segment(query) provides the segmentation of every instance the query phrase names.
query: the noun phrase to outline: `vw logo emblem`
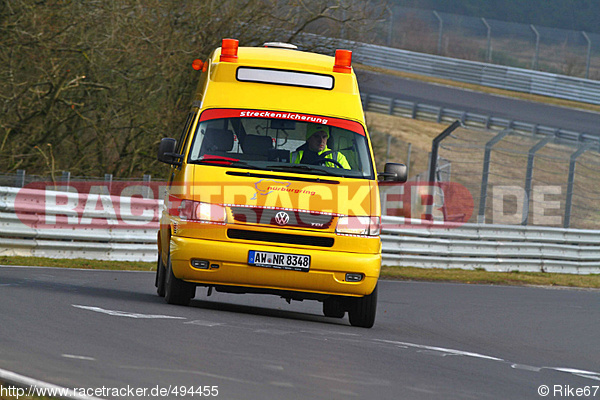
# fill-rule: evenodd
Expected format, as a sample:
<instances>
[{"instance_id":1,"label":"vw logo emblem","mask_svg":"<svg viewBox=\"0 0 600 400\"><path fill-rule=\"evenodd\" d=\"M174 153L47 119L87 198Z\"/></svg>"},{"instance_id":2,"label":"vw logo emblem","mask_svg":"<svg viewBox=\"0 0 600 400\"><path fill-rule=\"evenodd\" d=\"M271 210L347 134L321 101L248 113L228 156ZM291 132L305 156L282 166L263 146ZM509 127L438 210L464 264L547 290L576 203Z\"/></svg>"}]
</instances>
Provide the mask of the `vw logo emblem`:
<instances>
[{"instance_id":1,"label":"vw logo emblem","mask_svg":"<svg viewBox=\"0 0 600 400\"><path fill-rule=\"evenodd\" d=\"M279 211L275 216L275 221L278 225L282 226L287 224L289 221L289 214L283 211Z\"/></svg>"}]
</instances>

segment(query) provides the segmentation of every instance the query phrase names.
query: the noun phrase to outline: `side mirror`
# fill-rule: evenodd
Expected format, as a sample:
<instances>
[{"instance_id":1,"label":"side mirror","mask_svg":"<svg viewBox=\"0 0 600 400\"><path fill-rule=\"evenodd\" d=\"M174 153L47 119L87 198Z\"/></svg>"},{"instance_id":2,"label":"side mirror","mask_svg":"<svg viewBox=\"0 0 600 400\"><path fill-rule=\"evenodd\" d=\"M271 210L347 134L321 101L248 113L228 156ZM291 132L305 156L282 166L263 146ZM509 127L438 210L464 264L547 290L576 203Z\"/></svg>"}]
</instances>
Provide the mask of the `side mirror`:
<instances>
[{"instance_id":1,"label":"side mirror","mask_svg":"<svg viewBox=\"0 0 600 400\"><path fill-rule=\"evenodd\" d=\"M377 175L381 179L382 177L384 181L397 182L403 183L407 181L407 169L406 165L398 163L386 163L384 168L384 172Z\"/></svg>"},{"instance_id":2,"label":"side mirror","mask_svg":"<svg viewBox=\"0 0 600 400\"><path fill-rule=\"evenodd\" d=\"M175 153L176 144L176 140L172 138L163 138L160 143L158 149L157 157L159 161L169 164L174 165L180 166L181 164L182 155Z\"/></svg>"}]
</instances>

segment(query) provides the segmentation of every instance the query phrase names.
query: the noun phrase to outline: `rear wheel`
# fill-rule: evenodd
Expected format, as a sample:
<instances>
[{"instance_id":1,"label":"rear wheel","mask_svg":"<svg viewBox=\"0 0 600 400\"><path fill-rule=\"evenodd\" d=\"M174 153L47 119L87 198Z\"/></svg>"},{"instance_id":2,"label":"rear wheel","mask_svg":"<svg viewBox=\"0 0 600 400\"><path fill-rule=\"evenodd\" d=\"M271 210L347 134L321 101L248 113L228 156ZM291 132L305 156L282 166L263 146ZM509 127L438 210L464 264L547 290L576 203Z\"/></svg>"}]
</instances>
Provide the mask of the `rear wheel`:
<instances>
[{"instance_id":1,"label":"rear wheel","mask_svg":"<svg viewBox=\"0 0 600 400\"><path fill-rule=\"evenodd\" d=\"M323 313L326 317L337 318L342 318L345 316L346 310L342 301L338 298L334 297L330 297L323 301Z\"/></svg>"},{"instance_id":2,"label":"rear wheel","mask_svg":"<svg viewBox=\"0 0 600 400\"><path fill-rule=\"evenodd\" d=\"M348 310L350 325L359 327L370 328L374 325L376 315L377 299L377 285L371 294L360 298L355 298L351 299L350 309Z\"/></svg>"},{"instance_id":3,"label":"rear wheel","mask_svg":"<svg viewBox=\"0 0 600 400\"><path fill-rule=\"evenodd\" d=\"M165 289L165 299L168 304L182 305L187 306L195 295L195 285L176 278L173 273L171 259L170 261L170 255L167 262Z\"/></svg>"}]
</instances>

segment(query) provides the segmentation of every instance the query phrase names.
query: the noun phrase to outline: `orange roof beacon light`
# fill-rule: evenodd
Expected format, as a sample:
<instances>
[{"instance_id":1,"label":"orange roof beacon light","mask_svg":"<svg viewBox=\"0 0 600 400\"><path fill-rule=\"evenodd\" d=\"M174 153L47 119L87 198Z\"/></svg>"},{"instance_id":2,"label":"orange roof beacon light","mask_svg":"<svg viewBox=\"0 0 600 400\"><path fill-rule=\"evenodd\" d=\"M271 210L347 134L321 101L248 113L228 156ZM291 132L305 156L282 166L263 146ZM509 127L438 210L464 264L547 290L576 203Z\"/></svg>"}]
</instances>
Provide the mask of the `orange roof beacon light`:
<instances>
[{"instance_id":1,"label":"orange roof beacon light","mask_svg":"<svg viewBox=\"0 0 600 400\"><path fill-rule=\"evenodd\" d=\"M196 59L195 59L192 64L192 68L197 71L198 71L202 70L204 66L204 62L202 60Z\"/></svg>"},{"instance_id":2,"label":"orange roof beacon light","mask_svg":"<svg viewBox=\"0 0 600 400\"><path fill-rule=\"evenodd\" d=\"M222 40L222 46L220 60L222 62L237 62L238 56L237 57L239 42L237 39L226 39L228 38Z\"/></svg>"},{"instance_id":3,"label":"orange roof beacon light","mask_svg":"<svg viewBox=\"0 0 600 400\"><path fill-rule=\"evenodd\" d=\"M333 72L342 72L348 74L352 71L352 52L349 50L335 50L335 63L333 67Z\"/></svg>"},{"instance_id":4,"label":"orange roof beacon light","mask_svg":"<svg viewBox=\"0 0 600 400\"><path fill-rule=\"evenodd\" d=\"M350 73L351 69L352 51L337 49L335 55L335 63L333 69L334 72L345 73Z\"/></svg>"}]
</instances>

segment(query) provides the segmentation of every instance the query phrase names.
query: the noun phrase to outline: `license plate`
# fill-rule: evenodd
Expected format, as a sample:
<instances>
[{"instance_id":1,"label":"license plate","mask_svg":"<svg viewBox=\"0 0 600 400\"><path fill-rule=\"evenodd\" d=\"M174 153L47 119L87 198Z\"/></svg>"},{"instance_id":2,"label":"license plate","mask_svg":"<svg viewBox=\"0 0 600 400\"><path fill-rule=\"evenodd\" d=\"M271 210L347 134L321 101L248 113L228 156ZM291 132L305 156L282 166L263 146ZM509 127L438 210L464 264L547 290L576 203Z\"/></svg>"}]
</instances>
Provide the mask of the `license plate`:
<instances>
[{"instance_id":1,"label":"license plate","mask_svg":"<svg viewBox=\"0 0 600 400\"><path fill-rule=\"evenodd\" d=\"M248 264L257 266L282 269L300 271L308 271L310 267L310 256L306 255L279 253L256 251L250 250L248 257Z\"/></svg>"}]
</instances>

